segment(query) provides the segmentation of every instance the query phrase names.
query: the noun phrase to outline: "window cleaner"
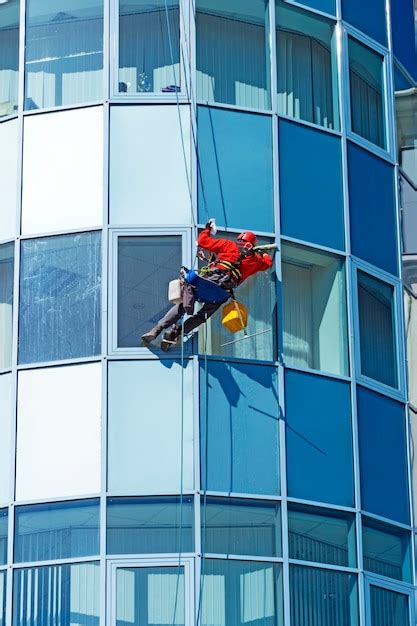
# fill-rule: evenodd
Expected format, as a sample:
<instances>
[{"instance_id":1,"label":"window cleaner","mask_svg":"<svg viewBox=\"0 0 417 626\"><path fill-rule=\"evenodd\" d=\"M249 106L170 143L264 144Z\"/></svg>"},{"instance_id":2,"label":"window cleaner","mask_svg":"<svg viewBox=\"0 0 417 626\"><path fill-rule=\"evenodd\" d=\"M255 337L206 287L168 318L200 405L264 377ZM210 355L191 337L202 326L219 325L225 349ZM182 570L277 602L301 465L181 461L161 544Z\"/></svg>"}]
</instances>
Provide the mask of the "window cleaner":
<instances>
[{"instance_id":1,"label":"window cleaner","mask_svg":"<svg viewBox=\"0 0 417 626\"><path fill-rule=\"evenodd\" d=\"M180 321L185 313L190 316L185 321L183 330L184 334L189 334L215 313L219 308L223 304L233 296L233 289L244 282L250 276L261 271L265 271L271 267L273 263L272 257L268 253L256 248L256 235L250 231L245 231L239 234L236 241L229 240L215 237L217 230L215 221L212 217L198 237L197 242L200 259L204 254L203 250L211 253L208 263L198 274L192 270L184 270L182 276L182 301L174 305L162 319L150 330L140 337L145 345L151 342L166 328L161 345L162 350L167 351L178 342L181 332ZM204 303L201 309L193 315L196 300Z\"/></svg>"}]
</instances>

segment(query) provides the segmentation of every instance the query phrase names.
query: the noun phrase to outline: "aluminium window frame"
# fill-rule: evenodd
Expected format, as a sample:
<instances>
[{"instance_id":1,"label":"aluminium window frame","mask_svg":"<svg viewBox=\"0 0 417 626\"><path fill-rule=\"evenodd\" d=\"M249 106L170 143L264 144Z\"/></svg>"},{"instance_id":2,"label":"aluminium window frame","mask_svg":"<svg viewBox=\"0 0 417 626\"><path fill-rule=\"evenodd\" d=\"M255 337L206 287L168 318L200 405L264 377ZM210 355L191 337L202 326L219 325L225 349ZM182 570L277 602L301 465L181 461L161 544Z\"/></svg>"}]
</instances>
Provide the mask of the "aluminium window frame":
<instances>
[{"instance_id":1,"label":"aluminium window frame","mask_svg":"<svg viewBox=\"0 0 417 626\"><path fill-rule=\"evenodd\" d=\"M392 60L389 50L360 31L345 22L342 22L342 49L344 53L342 60L342 81L345 87L343 91L345 119L346 137L381 157L395 163L396 137L394 136L396 131L394 105L392 96L394 88L391 68ZM385 144L385 148L376 144L356 133L352 129L350 72L349 55L349 38L366 47L373 53L382 57L382 100Z\"/></svg>"},{"instance_id":2,"label":"aluminium window frame","mask_svg":"<svg viewBox=\"0 0 417 626\"><path fill-rule=\"evenodd\" d=\"M179 48L179 57L180 75L175 78L180 81L181 92L166 93L152 92L126 94L120 93L118 88L119 80L119 12L120 0L108 0L110 7L110 39L109 43L110 61L110 74L109 78L110 98L112 102L136 103L140 102L144 104L157 103L186 103L190 101L190 73L191 45L190 27L192 15L189 2L185 0L178 0L179 22L180 27ZM161 10L165 12L164 3L161 3ZM171 79L174 83L174 74Z\"/></svg>"},{"instance_id":3,"label":"aluminium window frame","mask_svg":"<svg viewBox=\"0 0 417 626\"><path fill-rule=\"evenodd\" d=\"M356 372L356 382L376 392L404 402L406 401L406 385L404 331L403 305L402 301L403 291L402 282L389 273L353 256L350 261L351 265L352 283L353 317L353 337L354 361ZM392 306L394 351L396 362L397 387L392 387L382 382L376 380L362 373L361 368L360 338L359 302L358 291L358 270L375 279L380 281L393 288Z\"/></svg>"},{"instance_id":4,"label":"aluminium window frame","mask_svg":"<svg viewBox=\"0 0 417 626\"><path fill-rule=\"evenodd\" d=\"M118 347L118 243L120 238L125 237L148 237L181 236L182 258L182 264L190 268L192 263L191 250L191 238L192 240L191 228L183 227L151 227L143 228L119 228L115 229L109 228L109 273L108 277L109 281L108 292L109 303L108 312L109 317L108 322L108 354L111 356L130 356L146 358L155 358L159 359L166 358L172 359L178 356L178 351L172 351L165 355L158 350L157 356L150 352L149 348L140 346L138 337L138 347Z\"/></svg>"},{"instance_id":5,"label":"aluminium window frame","mask_svg":"<svg viewBox=\"0 0 417 626\"><path fill-rule=\"evenodd\" d=\"M414 598L415 592L415 587L411 584L399 581L395 582L385 578L376 574L372 574L364 573L363 577L364 589L365 613L365 626L378 626L378 624L372 624L371 607L371 586L376 587L404 595L408 597L409 617L409 624L402 626L411 626L416 623L414 619L415 613L415 602Z\"/></svg>"}]
</instances>

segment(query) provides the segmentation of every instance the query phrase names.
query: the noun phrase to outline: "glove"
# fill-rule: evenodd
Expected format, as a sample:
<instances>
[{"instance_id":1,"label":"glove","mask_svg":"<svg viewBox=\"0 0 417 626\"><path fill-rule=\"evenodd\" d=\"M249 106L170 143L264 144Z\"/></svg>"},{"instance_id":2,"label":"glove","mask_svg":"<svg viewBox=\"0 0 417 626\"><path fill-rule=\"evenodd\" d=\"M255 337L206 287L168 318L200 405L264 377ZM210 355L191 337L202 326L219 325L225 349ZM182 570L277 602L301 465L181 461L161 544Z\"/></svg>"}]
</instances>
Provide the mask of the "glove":
<instances>
[{"instance_id":1,"label":"glove","mask_svg":"<svg viewBox=\"0 0 417 626\"><path fill-rule=\"evenodd\" d=\"M210 218L205 227L210 229L210 235L214 236L217 232L217 228L215 220L215 218Z\"/></svg>"}]
</instances>

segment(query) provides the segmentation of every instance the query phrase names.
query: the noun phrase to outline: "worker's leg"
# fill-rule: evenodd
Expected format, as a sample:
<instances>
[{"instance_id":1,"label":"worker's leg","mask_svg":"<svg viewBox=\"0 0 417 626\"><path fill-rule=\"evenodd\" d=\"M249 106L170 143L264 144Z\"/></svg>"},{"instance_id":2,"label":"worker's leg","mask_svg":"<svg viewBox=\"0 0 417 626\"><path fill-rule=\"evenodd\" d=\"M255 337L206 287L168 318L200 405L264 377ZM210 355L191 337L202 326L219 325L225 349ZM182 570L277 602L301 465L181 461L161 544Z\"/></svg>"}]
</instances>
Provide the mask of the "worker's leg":
<instances>
[{"instance_id":1,"label":"worker's leg","mask_svg":"<svg viewBox=\"0 0 417 626\"><path fill-rule=\"evenodd\" d=\"M205 303L201 309L195 314L187 319L184 324L184 334L188 334L200 325L202 324L216 312L220 308L220 304Z\"/></svg>"},{"instance_id":2,"label":"worker's leg","mask_svg":"<svg viewBox=\"0 0 417 626\"><path fill-rule=\"evenodd\" d=\"M168 311L164 317L160 319L156 325L149 331L142 336L142 341L149 343L155 339L164 329L177 324L181 319L186 311L187 314L192 314L194 309L195 299L195 293L193 288L186 283L183 288L182 297L183 298L182 303L176 304Z\"/></svg>"}]
</instances>

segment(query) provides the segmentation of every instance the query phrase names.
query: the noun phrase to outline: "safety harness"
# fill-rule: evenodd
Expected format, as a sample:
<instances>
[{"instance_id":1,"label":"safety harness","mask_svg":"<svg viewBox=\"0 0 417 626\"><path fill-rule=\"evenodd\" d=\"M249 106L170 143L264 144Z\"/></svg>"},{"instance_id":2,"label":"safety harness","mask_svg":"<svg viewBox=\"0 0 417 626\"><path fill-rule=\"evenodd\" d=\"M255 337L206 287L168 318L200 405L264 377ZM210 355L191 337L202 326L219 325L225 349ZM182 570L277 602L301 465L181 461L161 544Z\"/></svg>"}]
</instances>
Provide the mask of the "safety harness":
<instances>
[{"instance_id":1,"label":"safety harness","mask_svg":"<svg viewBox=\"0 0 417 626\"><path fill-rule=\"evenodd\" d=\"M219 261L217 260L209 261L209 263L201 268L199 274L204 277L207 277L211 274L215 272L220 272L225 274L225 280L231 280L236 286L240 283L242 276L240 269L241 262L244 257L241 253L239 259L234 263L224 260Z\"/></svg>"}]
</instances>

